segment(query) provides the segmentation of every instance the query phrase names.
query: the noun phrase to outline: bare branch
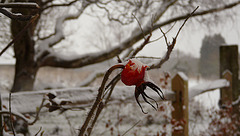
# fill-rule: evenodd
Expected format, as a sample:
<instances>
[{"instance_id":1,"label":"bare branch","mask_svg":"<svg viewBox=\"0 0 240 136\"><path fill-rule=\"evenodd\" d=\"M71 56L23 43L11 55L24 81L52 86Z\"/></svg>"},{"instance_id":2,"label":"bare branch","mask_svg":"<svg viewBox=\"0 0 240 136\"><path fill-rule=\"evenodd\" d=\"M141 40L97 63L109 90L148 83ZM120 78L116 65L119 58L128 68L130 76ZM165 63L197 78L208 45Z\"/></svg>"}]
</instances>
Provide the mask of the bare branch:
<instances>
[{"instance_id":1,"label":"bare branch","mask_svg":"<svg viewBox=\"0 0 240 136\"><path fill-rule=\"evenodd\" d=\"M238 1L227 5L216 8L214 8L202 11L197 12L192 15L192 17L195 17L204 15L213 13L218 12L225 10L230 9L240 4L240 1ZM170 19L155 25L153 27L154 30L159 28L160 27L170 24L177 21L183 20L190 16L190 14L185 14L187 15L184 15L173 18Z\"/></svg>"},{"instance_id":2,"label":"bare branch","mask_svg":"<svg viewBox=\"0 0 240 136\"><path fill-rule=\"evenodd\" d=\"M174 26L175 26L176 22L164 33L166 34L171 31ZM164 35L163 35L158 38L151 41L149 41L149 43L157 41L164 37Z\"/></svg>"},{"instance_id":3,"label":"bare branch","mask_svg":"<svg viewBox=\"0 0 240 136\"><path fill-rule=\"evenodd\" d=\"M146 41L145 35L140 23L136 16L133 14L132 15L136 20L142 32L143 36L143 37L145 40Z\"/></svg>"},{"instance_id":4,"label":"bare branch","mask_svg":"<svg viewBox=\"0 0 240 136\"><path fill-rule=\"evenodd\" d=\"M38 48L36 49L37 51L36 59L42 60L40 59L42 59L47 55L50 53L48 49L51 47L52 47L63 40L65 37L63 31L63 23L68 20L76 19L80 16L81 16L83 12L89 5L90 4L85 4L87 5L82 5L82 8L78 12L74 14L70 14L64 15L58 18L56 22L55 29L55 31L53 35L50 35L50 37L40 42Z\"/></svg>"},{"instance_id":5,"label":"bare branch","mask_svg":"<svg viewBox=\"0 0 240 136\"><path fill-rule=\"evenodd\" d=\"M199 7L198 5L197 8L195 8L193 12L184 20L184 22L179 29L175 37L176 40L178 36L183 27L187 21L192 15L193 17L193 15L195 12Z\"/></svg>"},{"instance_id":6,"label":"bare branch","mask_svg":"<svg viewBox=\"0 0 240 136\"><path fill-rule=\"evenodd\" d=\"M172 43L168 43L167 38L165 34L162 30L160 27L160 29L163 34L163 36L164 36L167 47L167 51L163 59L161 59L159 63L155 64L152 64L150 67L150 69L159 68L161 67L163 63L164 63L168 60L173 49L176 43L177 38L179 34L186 22L190 17L194 15L195 11L199 8L197 7L184 21L184 22L179 29L176 35L173 39Z\"/></svg>"},{"instance_id":7,"label":"bare branch","mask_svg":"<svg viewBox=\"0 0 240 136\"><path fill-rule=\"evenodd\" d=\"M148 44L150 39L152 35L152 33L150 33L150 35L146 38L142 44L131 53L130 58L132 58L136 56L137 54L138 53Z\"/></svg>"}]
</instances>

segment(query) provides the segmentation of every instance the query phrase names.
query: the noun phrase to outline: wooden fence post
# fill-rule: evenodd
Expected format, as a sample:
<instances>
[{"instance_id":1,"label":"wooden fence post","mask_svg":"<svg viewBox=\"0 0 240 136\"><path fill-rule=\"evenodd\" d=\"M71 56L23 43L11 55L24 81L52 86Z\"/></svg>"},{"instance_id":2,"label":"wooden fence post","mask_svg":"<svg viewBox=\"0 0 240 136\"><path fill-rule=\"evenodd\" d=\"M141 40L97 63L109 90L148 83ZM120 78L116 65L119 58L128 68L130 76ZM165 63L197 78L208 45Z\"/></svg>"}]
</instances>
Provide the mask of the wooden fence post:
<instances>
[{"instance_id":1,"label":"wooden fence post","mask_svg":"<svg viewBox=\"0 0 240 136\"><path fill-rule=\"evenodd\" d=\"M173 122L172 120L173 130L172 135L175 136L188 136L188 99L189 101L188 94L188 79L187 77L184 73L180 72L179 72L173 77L172 82L172 91L176 92L175 93L175 101L172 102L174 109L172 112L172 116Z\"/></svg>"},{"instance_id":2,"label":"wooden fence post","mask_svg":"<svg viewBox=\"0 0 240 136\"><path fill-rule=\"evenodd\" d=\"M226 70L229 70L232 74L232 82L231 84L232 92L231 96L232 100L230 104L233 104L234 102L233 109L233 114L239 118L240 118L240 109L239 111L240 102L237 102L240 96L239 81L238 76L239 78L239 72L238 74L239 69L238 60L238 46L236 45L233 45L229 46L220 46L220 78L224 78L224 75L221 74ZM220 102L224 101L226 93L225 91L226 91L225 89L221 89L220 98ZM240 125L238 128L238 131L240 131Z\"/></svg>"},{"instance_id":3,"label":"wooden fence post","mask_svg":"<svg viewBox=\"0 0 240 136\"><path fill-rule=\"evenodd\" d=\"M222 74L222 78L223 78L229 81L229 87L225 87L220 89L221 90L220 93L221 99L219 101L220 108L223 108L225 106L230 106L232 103L232 98L233 100L232 95L232 74L229 70L225 70Z\"/></svg>"},{"instance_id":4,"label":"wooden fence post","mask_svg":"<svg viewBox=\"0 0 240 136\"><path fill-rule=\"evenodd\" d=\"M234 45L230 46L220 46L220 78L224 78L223 77L222 73L226 70L229 70L232 74L232 100L235 101L237 100L240 95L240 93L238 83L238 78L239 74L238 73L239 69L238 60L238 47L237 45ZM239 104L237 104L236 107L237 108L233 107L235 112L240 113L238 112L237 112ZM221 95L221 100L223 96Z\"/></svg>"}]
</instances>

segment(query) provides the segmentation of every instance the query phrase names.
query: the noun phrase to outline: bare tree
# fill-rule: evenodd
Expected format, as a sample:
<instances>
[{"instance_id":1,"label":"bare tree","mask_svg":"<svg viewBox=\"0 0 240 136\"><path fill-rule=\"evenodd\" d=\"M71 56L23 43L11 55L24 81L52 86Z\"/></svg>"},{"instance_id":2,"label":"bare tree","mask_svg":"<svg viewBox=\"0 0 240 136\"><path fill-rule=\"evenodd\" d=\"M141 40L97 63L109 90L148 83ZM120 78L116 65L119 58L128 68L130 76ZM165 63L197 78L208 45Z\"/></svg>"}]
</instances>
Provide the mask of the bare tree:
<instances>
[{"instance_id":1,"label":"bare tree","mask_svg":"<svg viewBox=\"0 0 240 136\"><path fill-rule=\"evenodd\" d=\"M193 15L194 17L201 16L204 20L204 15L211 14L220 16L219 12L235 7L240 4L239 0L233 1L232 0L226 1L220 0L200 1L188 0L184 1L174 0L161 0L157 1L153 0L144 1L128 0L86 0L76 1L78 0L56 2L52 0L37 0L32 2L38 3L39 9L12 8L12 13L20 13L23 15L34 15L39 14L39 18L23 33L21 34L21 38L14 41L14 50L16 61L14 83L11 91L14 92L28 90L32 90L34 81L39 68L46 66L68 68L77 68L101 62L110 59L119 55L124 51L129 49L139 41L141 40L152 31L165 26L184 19L188 17L190 12L197 6L200 5L200 9ZM74 55L64 56L54 49L59 43L65 39L64 30L65 23L69 20L77 19L84 14L88 14L100 18L104 18L111 22L114 21L124 25L129 26L127 30L128 34L123 36L120 42L110 45L112 46L108 50L100 51L96 53L87 53L83 55ZM18 33L27 25L28 21L11 20L11 31L13 38L16 38ZM135 15L139 20L140 24L142 24L142 31L139 27L132 15ZM13 2L21 2L23 1L16 0ZM152 67L157 68L157 65ZM54 16L48 16L52 14Z\"/></svg>"}]
</instances>

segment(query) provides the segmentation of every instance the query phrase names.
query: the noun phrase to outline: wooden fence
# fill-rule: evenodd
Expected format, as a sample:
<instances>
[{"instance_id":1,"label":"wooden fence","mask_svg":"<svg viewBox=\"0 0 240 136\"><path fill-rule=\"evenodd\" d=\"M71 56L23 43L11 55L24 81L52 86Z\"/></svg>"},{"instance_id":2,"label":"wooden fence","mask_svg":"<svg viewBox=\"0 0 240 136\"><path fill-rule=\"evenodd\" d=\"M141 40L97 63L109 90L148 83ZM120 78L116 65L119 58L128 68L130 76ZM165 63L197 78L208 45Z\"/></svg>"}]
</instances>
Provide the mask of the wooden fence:
<instances>
[{"instance_id":1,"label":"wooden fence","mask_svg":"<svg viewBox=\"0 0 240 136\"><path fill-rule=\"evenodd\" d=\"M236 59L233 52L238 52L237 46L225 46L220 48L220 62L221 68L220 66L221 79L220 79L203 84L197 85L191 88L188 87L188 78L183 72L179 72L172 78L171 83L172 87L172 91L165 91L164 94L167 100L172 102L174 109L172 112L172 118L178 122L182 122L177 129L173 129L172 135L177 136L188 136L189 129L188 131L189 112L188 110L189 100L200 94L213 90L221 88L221 99L222 104L233 103L237 101L239 97L239 89L237 85L239 81L238 78L238 61L229 61L232 59ZM29 92L21 92L12 94L12 110L17 111L21 113L34 113L36 109L40 104L44 94L52 91L56 92L58 97L68 99L74 103L77 107L82 108L89 107L94 100L97 94L97 88L91 87L86 87L82 88L63 89L53 90L49 90ZM111 103L131 102L135 101L134 93L130 93L129 90L134 90L134 87L121 87L117 86L111 97ZM3 105L8 106L8 94L2 94ZM160 100L153 91L148 93L150 97ZM227 50L232 50L227 53L221 53ZM235 66L237 68L231 68ZM234 105L240 105L238 103Z\"/></svg>"}]
</instances>

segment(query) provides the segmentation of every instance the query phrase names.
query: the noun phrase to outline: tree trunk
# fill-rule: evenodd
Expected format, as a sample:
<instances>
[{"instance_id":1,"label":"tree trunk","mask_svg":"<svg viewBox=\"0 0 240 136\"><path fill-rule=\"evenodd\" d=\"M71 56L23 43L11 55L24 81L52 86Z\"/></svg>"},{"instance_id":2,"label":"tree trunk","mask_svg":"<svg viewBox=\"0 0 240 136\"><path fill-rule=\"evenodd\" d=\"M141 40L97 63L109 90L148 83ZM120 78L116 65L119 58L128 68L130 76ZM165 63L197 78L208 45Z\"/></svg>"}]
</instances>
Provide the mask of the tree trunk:
<instances>
[{"instance_id":1,"label":"tree trunk","mask_svg":"<svg viewBox=\"0 0 240 136\"><path fill-rule=\"evenodd\" d=\"M33 89L33 86L36 74L38 70L38 68L37 64L34 59L34 53L35 55L34 47L35 43L33 39L34 30L37 23L35 23L30 26L27 31L25 31L22 35L21 33L21 38L15 42L14 43L14 51L16 60L14 82L12 87L11 92L25 91L28 90L28 91ZM28 22L27 22L12 20L11 23L11 31L13 38L24 28ZM20 13L24 15L28 15L36 13L37 12L31 9L16 8L11 10L14 13ZM21 1L15 0L15 2L24 2L22 1Z\"/></svg>"}]
</instances>

